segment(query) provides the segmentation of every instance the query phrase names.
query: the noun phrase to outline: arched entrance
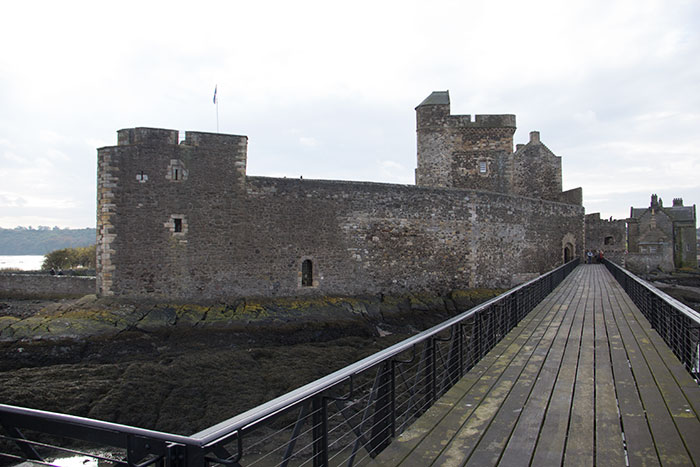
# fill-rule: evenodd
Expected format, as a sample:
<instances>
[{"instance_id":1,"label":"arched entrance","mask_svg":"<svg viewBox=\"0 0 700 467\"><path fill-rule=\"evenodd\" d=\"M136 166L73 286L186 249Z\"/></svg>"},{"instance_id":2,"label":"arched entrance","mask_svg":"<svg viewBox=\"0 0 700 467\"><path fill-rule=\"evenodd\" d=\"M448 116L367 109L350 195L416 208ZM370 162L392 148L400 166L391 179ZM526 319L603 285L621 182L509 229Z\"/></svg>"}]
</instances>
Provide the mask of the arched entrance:
<instances>
[{"instance_id":1,"label":"arched entrance","mask_svg":"<svg viewBox=\"0 0 700 467\"><path fill-rule=\"evenodd\" d=\"M561 242L562 252L561 258L564 264L574 259L577 253L575 245L577 244L576 238L573 234L569 232L564 235Z\"/></svg>"},{"instance_id":2,"label":"arched entrance","mask_svg":"<svg viewBox=\"0 0 700 467\"><path fill-rule=\"evenodd\" d=\"M567 243L564 247L563 255L564 257L564 263L567 263L573 259L573 246L571 243Z\"/></svg>"}]
</instances>

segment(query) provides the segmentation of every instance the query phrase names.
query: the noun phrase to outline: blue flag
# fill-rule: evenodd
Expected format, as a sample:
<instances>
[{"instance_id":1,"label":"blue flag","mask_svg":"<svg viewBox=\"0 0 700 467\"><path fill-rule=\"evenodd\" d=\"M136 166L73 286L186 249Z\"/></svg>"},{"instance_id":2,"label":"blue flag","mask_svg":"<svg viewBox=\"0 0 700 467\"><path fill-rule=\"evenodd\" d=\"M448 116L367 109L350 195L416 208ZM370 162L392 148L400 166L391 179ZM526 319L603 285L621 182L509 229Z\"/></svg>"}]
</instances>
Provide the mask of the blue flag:
<instances>
[{"instance_id":1,"label":"blue flag","mask_svg":"<svg viewBox=\"0 0 700 467\"><path fill-rule=\"evenodd\" d=\"M217 99L217 89L218 85L215 85L215 89L213 99L213 103L215 103L216 105Z\"/></svg>"}]
</instances>

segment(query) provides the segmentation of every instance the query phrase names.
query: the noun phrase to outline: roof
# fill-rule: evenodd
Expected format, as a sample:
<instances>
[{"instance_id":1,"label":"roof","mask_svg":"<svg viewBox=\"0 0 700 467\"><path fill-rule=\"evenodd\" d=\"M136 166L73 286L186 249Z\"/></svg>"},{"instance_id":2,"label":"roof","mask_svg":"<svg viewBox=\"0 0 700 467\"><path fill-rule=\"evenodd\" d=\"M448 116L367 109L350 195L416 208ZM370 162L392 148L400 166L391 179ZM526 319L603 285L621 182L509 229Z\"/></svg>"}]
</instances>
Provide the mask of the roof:
<instances>
[{"instance_id":1,"label":"roof","mask_svg":"<svg viewBox=\"0 0 700 467\"><path fill-rule=\"evenodd\" d=\"M648 208L632 208L631 211L631 217L637 219L638 219L646 212Z\"/></svg>"},{"instance_id":2,"label":"roof","mask_svg":"<svg viewBox=\"0 0 700 467\"><path fill-rule=\"evenodd\" d=\"M674 207L663 207L664 211L670 215L674 220L681 221L692 221L695 219L694 214L694 208L691 206L676 206Z\"/></svg>"},{"instance_id":3,"label":"roof","mask_svg":"<svg viewBox=\"0 0 700 467\"><path fill-rule=\"evenodd\" d=\"M674 207L661 207L657 208L657 211L661 211L668 215L673 221L691 221L695 220L694 206L676 206ZM638 219L650 209L648 208L631 208L631 218Z\"/></svg>"},{"instance_id":4,"label":"roof","mask_svg":"<svg viewBox=\"0 0 700 467\"><path fill-rule=\"evenodd\" d=\"M418 107L428 105L449 105L450 103L449 95L449 91L435 91L430 94Z\"/></svg>"}]
</instances>

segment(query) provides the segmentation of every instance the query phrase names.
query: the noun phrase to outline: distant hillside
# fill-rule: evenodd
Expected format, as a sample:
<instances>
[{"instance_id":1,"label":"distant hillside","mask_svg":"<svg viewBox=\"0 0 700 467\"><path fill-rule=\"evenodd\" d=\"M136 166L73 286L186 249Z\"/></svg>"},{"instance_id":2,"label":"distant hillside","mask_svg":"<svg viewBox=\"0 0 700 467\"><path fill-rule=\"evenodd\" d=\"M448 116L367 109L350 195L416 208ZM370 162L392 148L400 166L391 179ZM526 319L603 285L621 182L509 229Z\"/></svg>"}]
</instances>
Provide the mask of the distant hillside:
<instances>
[{"instance_id":1,"label":"distant hillside","mask_svg":"<svg viewBox=\"0 0 700 467\"><path fill-rule=\"evenodd\" d=\"M96 242L96 229L92 228L78 229L65 229L44 227L34 228L17 227L13 229L6 229L0 228L0 255L42 255L55 250L69 247L90 246Z\"/></svg>"}]
</instances>

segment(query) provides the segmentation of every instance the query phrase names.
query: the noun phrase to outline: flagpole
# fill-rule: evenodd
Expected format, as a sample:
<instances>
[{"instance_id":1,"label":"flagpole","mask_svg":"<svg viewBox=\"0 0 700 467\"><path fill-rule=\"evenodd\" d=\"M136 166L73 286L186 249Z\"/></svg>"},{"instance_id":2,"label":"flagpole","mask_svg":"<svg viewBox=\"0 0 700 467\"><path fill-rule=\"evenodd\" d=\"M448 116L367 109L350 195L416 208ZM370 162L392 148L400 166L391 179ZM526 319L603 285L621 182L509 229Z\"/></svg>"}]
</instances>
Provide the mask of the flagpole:
<instances>
[{"instance_id":1,"label":"flagpole","mask_svg":"<svg viewBox=\"0 0 700 467\"><path fill-rule=\"evenodd\" d=\"M215 85L215 89L213 99L214 104L215 102L216 110L216 130L218 134L219 132L219 123L218 104L218 100L217 95L218 85Z\"/></svg>"}]
</instances>

